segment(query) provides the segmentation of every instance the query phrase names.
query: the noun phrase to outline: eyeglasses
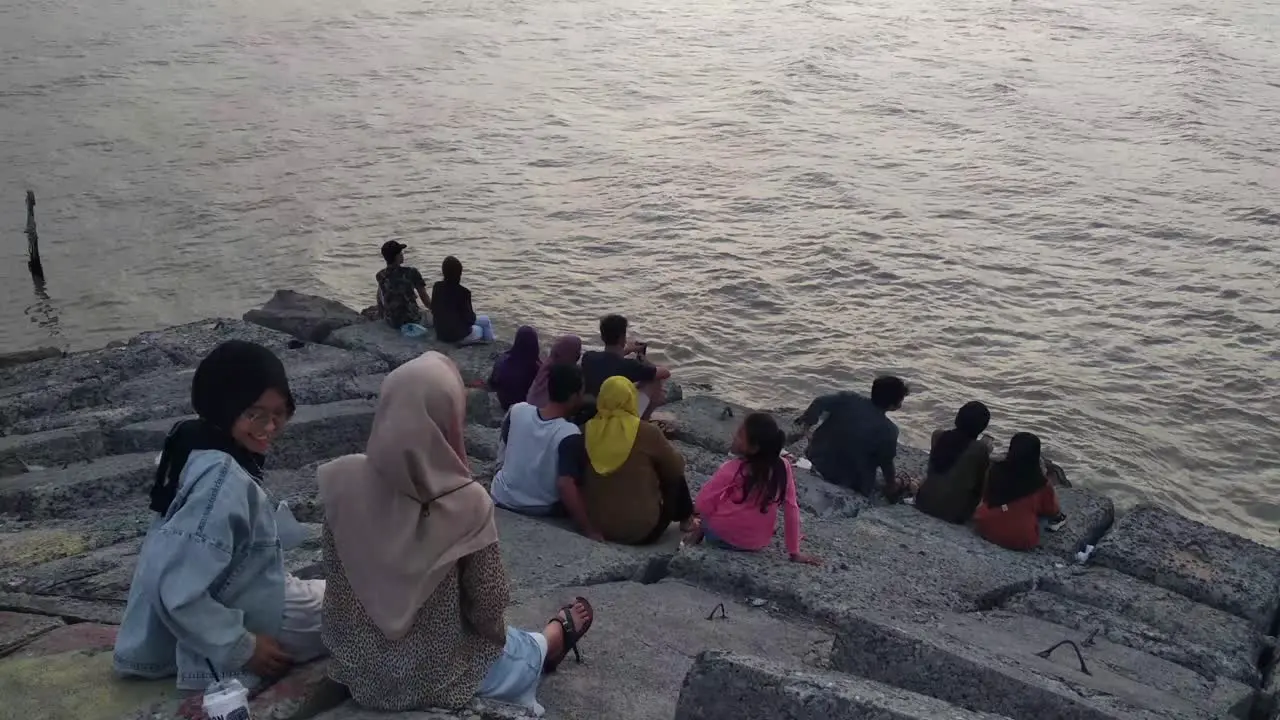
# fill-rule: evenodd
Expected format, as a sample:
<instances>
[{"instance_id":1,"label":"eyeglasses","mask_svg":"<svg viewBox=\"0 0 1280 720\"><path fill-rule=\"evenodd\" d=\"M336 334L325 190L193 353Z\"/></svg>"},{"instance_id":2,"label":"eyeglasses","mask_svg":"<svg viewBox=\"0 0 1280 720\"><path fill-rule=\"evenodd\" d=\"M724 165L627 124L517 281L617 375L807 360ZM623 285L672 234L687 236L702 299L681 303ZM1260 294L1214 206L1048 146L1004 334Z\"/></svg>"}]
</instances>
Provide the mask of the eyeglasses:
<instances>
[{"instance_id":1,"label":"eyeglasses","mask_svg":"<svg viewBox=\"0 0 1280 720\"><path fill-rule=\"evenodd\" d=\"M243 412L241 417L249 423L255 429L266 429L269 425L273 425L277 430L283 427L289 421L289 414L281 412L272 412L261 408L251 407Z\"/></svg>"}]
</instances>

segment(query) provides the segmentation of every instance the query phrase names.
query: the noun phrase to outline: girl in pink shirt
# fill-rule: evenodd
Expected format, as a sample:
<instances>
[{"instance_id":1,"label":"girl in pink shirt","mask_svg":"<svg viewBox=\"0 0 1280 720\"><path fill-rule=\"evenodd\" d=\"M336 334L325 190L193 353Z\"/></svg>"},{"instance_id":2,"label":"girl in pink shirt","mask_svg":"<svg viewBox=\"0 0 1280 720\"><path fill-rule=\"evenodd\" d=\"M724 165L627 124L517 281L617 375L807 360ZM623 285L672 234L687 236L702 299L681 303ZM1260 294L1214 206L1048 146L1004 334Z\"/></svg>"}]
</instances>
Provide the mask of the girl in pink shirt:
<instances>
[{"instance_id":1,"label":"girl in pink shirt","mask_svg":"<svg viewBox=\"0 0 1280 720\"><path fill-rule=\"evenodd\" d=\"M745 418L735 434L731 450L737 457L724 463L702 488L694 501L702 524L686 538L686 543L695 544L707 539L717 544L744 551L760 551L769 545L775 533L779 506L784 504L786 547L792 561L818 565L817 559L800 552L801 527L794 477L790 463L781 456L785 441L785 434L769 414L754 413Z\"/></svg>"}]
</instances>

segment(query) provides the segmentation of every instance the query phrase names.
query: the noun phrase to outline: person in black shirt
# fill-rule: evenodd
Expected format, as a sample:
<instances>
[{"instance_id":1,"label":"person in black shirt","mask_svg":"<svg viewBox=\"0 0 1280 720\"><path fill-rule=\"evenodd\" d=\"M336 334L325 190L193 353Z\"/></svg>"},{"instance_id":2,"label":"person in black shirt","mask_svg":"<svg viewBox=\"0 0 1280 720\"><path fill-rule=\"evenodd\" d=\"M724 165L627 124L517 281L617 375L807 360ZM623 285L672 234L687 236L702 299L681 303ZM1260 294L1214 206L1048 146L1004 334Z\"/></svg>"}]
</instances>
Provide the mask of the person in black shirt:
<instances>
[{"instance_id":1,"label":"person in black shirt","mask_svg":"<svg viewBox=\"0 0 1280 720\"><path fill-rule=\"evenodd\" d=\"M665 389L662 383L671 376L670 369L645 362L646 344L628 342L628 331L629 321L623 315L611 314L600 320L600 337L606 348L602 351L589 351L584 353L581 361L586 393L593 397L598 394L602 385L609 377L622 376L635 383L639 391L640 417L647 419L655 408L665 400Z\"/></svg>"},{"instance_id":2,"label":"person in black shirt","mask_svg":"<svg viewBox=\"0 0 1280 720\"><path fill-rule=\"evenodd\" d=\"M874 380L870 398L854 392L845 391L818 397L796 421L796 425L807 431L816 426L806 453L814 468L825 481L849 488L869 497L877 490L876 473L878 469L883 478L883 495L892 502L896 502L908 489L897 480L895 465L899 432L897 426L886 414L900 409L909 392L906 382L894 376L882 376Z\"/></svg>"},{"instance_id":3,"label":"person in black shirt","mask_svg":"<svg viewBox=\"0 0 1280 720\"><path fill-rule=\"evenodd\" d=\"M437 338L442 342L468 344L493 341L495 337L490 320L487 316L474 313L470 290L461 284L462 265L457 258L448 255L442 263L442 280L435 283L432 290L433 305L432 309Z\"/></svg>"},{"instance_id":4,"label":"person in black shirt","mask_svg":"<svg viewBox=\"0 0 1280 720\"><path fill-rule=\"evenodd\" d=\"M423 314L417 303L420 298L423 308L430 310L431 306L423 277L417 269L404 265L404 250L408 246L390 239L380 249L387 267L375 274L378 290L376 303L381 315L393 328L398 329L407 324L423 324Z\"/></svg>"}]
</instances>

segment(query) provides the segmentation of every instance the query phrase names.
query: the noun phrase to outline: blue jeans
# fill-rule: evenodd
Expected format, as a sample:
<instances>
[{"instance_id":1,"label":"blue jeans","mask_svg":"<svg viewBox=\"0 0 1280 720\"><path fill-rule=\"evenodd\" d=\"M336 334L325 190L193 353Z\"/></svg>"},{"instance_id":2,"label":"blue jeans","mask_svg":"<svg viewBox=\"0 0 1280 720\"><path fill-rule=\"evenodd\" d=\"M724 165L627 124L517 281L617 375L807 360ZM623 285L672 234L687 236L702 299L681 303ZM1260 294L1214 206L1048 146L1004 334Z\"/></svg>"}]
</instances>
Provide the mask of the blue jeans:
<instances>
[{"instance_id":1,"label":"blue jeans","mask_svg":"<svg viewBox=\"0 0 1280 720\"><path fill-rule=\"evenodd\" d=\"M521 706L531 710L540 717L544 711L535 698L547 650L547 641L543 635L508 627L503 655L495 661L482 681L476 693L477 697Z\"/></svg>"},{"instance_id":2,"label":"blue jeans","mask_svg":"<svg viewBox=\"0 0 1280 720\"><path fill-rule=\"evenodd\" d=\"M470 334L461 342L465 343L486 342L492 342L496 337L492 327L490 318L486 315L476 315L476 322L472 327Z\"/></svg>"}]
</instances>

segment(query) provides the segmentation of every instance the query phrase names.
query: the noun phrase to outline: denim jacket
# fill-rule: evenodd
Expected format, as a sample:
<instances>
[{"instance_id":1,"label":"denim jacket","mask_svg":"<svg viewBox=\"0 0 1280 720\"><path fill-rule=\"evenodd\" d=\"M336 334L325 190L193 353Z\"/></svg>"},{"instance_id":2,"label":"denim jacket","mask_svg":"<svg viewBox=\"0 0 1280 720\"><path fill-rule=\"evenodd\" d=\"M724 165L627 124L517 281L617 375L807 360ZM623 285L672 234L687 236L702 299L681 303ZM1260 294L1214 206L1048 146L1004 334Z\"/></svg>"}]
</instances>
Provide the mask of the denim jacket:
<instances>
[{"instance_id":1,"label":"denim jacket","mask_svg":"<svg viewBox=\"0 0 1280 720\"><path fill-rule=\"evenodd\" d=\"M156 520L142 546L114 651L114 669L121 675L153 679L177 675L177 687L184 690L204 690L213 680L211 664L222 679L237 678L249 688L259 681L243 667L253 654L256 634L278 637L283 622L285 573L273 508L264 490L229 455L215 450L193 451L182 472L176 498L165 516Z\"/></svg>"}]
</instances>

